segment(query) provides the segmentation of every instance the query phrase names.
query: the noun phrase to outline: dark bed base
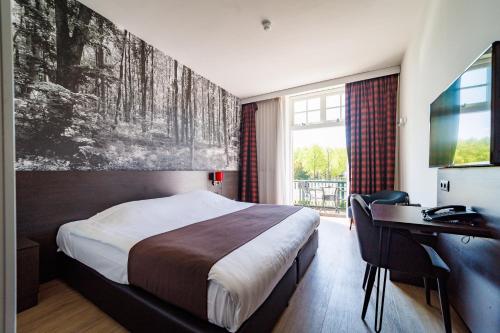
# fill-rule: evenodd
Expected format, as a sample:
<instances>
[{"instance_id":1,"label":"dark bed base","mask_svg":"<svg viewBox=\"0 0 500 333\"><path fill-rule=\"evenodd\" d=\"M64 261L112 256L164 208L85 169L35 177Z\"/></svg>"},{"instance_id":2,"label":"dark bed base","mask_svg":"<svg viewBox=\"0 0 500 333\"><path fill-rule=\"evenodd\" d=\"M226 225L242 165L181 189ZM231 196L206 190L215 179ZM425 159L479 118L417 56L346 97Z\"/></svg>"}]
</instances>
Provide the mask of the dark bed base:
<instances>
[{"instance_id":1,"label":"dark bed base","mask_svg":"<svg viewBox=\"0 0 500 333\"><path fill-rule=\"evenodd\" d=\"M311 236L308 241L302 248L299 252L296 259L297 263L297 285L302 278L305 274L316 253L319 243L318 231L316 229Z\"/></svg>"},{"instance_id":2,"label":"dark bed base","mask_svg":"<svg viewBox=\"0 0 500 333\"><path fill-rule=\"evenodd\" d=\"M210 323L197 318L183 310L168 304L150 294L132 286L120 284L110 281L94 270L61 253L58 258L61 277L71 286L130 331L135 332L227 332L226 330ZM263 304L241 327L237 332L270 332L286 307L299 281L303 276L314 257L318 246L318 234L317 229L301 250L294 262Z\"/></svg>"}]
</instances>

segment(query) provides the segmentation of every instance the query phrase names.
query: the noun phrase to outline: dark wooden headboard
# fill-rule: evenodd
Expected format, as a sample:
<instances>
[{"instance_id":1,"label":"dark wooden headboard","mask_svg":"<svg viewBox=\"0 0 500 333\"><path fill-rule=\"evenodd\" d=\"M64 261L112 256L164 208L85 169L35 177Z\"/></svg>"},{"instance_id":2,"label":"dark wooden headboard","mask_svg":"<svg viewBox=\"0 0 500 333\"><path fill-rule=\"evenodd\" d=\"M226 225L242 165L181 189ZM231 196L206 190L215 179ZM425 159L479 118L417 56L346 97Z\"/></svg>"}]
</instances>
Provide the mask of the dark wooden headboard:
<instances>
[{"instance_id":1,"label":"dark wooden headboard","mask_svg":"<svg viewBox=\"0 0 500 333\"><path fill-rule=\"evenodd\" d=\"M57 250L56 237L59 226L71 221L89 218L99 212L117 204L129 201L163 197L198 189L215 190L208 178L208 172L204 171L18 171L16 175L17 221L17 228L18 236L26 236L40 244L40 279L45 282L57 276L56 252ZM237 198L238 182L238 171L226 171L223 186L223 195L233 199Z\"/></svg>"}]
</instances>

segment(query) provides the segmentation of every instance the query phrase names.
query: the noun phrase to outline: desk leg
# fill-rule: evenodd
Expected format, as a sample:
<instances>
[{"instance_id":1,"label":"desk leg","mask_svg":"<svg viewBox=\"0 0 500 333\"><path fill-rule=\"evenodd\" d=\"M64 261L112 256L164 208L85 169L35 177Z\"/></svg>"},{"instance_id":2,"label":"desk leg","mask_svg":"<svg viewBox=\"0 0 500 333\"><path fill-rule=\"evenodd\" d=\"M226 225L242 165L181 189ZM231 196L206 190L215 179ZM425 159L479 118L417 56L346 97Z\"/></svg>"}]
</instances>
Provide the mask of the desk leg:
<instances>
[{"instance_id":1,"label":"desk leg","mask_svg":"<svg viewBox=\"0 0 500 333\"><path fill-rule=\"evenodd\" d=\"M380 276L382 267L387 267L389 252L391 233L391 228L387 228L387 244L385 248L386 252L382 255L383 247L384 229L386 228L380 227L379 244L379 263L380 267L378 271L377 280L376 308L375 311L375 330L377 333L381 331L382 327L383 314L384 306L385 294L387 274L387 268L384 268L384 273L382 289L382 293L380 303L380 317L379 314L379 304L380 282Z\"/></svg>"}]
</instances>

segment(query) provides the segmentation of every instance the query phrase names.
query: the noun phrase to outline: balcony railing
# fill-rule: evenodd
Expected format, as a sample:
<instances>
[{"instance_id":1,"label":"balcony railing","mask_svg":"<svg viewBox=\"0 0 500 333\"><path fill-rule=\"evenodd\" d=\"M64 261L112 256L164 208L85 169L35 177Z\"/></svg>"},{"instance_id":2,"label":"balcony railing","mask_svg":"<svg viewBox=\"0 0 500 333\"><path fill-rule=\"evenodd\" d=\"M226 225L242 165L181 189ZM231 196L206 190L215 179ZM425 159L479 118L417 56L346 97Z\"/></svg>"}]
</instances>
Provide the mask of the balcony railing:
<instances>
[{"instance_id":1,"label":"balcony railing","mask_svg":"<svg viewBox=\"0 0 500 333\"><path fill-rule=\"evenodd\" d=\"M293 198L294 204L310 207L322 210L333 210L337 212L344 212L346 208L348 195L347 182L346 178L337 178L339 179L319 180L293 180Z\"/></svg>"}]
</instances>

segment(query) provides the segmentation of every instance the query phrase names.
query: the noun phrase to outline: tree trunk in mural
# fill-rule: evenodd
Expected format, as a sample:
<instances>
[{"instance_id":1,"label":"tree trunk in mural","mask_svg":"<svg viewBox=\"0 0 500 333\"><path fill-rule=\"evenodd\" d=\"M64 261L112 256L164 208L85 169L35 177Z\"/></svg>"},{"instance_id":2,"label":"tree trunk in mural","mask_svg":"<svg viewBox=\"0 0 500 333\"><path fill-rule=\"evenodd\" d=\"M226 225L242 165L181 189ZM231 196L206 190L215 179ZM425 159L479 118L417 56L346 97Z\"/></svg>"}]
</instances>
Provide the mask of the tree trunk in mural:
<instances>
[{"instance_id":1,"label":"tree trunk in mural","mask_svg":"<svg viewBox=\"0 0 500 333\"><path fill-rule=\"evenodd\" d=\"M96 52L96 57L97 61L96 65L97 71L96 77L98 78L98 87L99 91L98 95L99 97L98 112L100 112L104 119L107 115L107 85L106 78L104 72L105 68L104 51L104 19L99 15L97 19L98 25L98 33L99 37Z\"/></svg>"},{"instance_id":2,"label":"tree trunk in mural","mask_svg":"<svg viewBox=\"0 0 500 333\"><path fill-rule=\"evenodd\" d=\"M184 124L185 140L186 143L189 142L190 130L190 123L191 101L191 96L192 74L190 70L185 67L184 66L186 73L186 81L185 91L183 95L185 96L184 102L185 104L183 109L184 111L184 115L183 120Z\"/></svg>"},{"instance_id":3,"label":"tree trunk in mural","mask_svg":"<svg viewBox=\"0 0 500 333\"><path fill-rule=\"evenodd\" d=\"M116 103L115 112L115 116L114 121L116 126L118 123L118 117L121 104L122 86L123 76L124 58L126 43L126 34L127 36L126 30L123 35L123 43L121 55L119 74L119 78L117 86L118 88Z\"/></svg>"},{"instance_id":4,"label":"tree trunk in mural","mask_svg":"<svg viewBox=\"0 0 500 333\"><path fill-rule=\"evenodd\" d=\"M178 170L236 170L238 166L240 100L173 59L74 0L13 0L13 32L15 89L17 170L118 170L127 169Z\"/></svg>"},{"instance_id":5,"label":"tree trunk in mural","mask_svg":"<svg viewBox=\"0 0 500 333\"><path fill-rule=\"evenodd\" d=\"M178 64L176 60L174 60L174 77L173 86L174 90L173 94L174 98L173 111L173 115L174 115L173 119L174 135L175 133L176 144L179 144L179 136L178 115L178 81L177 77L178 73Z\"/></svg>"},{"instance_id":6,"label":"tree trunk in mural","mask_svg":"<svg viewBox=\"0 0 500 333\"><path fill-rule=\"evenodd\" d=\"M127 37L128 33L125 29L124 34L124 43L122 53L123 51L123 57L122 55L124 69L123 78L122 76L123 82L123 90L124 94L123 109L123 117L125 122L129 122L129 100L127 82L128 65L127 56Z\"/></svg>"},{"instance_id":7,"label":"tree trunk in mural","mask_svg":"<svg viewBox=\"0 0 500 333\"><path fill-rule=\"evenodd\" d=\"M150 47L151 57L151 63L150 88L151 93L150 94L150 117L151 127L152 129L154 118L154 86L154 51L153 47Z\"/></svg>"},{"instance_id":8,"label":"tree trunk in mural","mask_svg":"<svg viewBox=\"0 0 500 333\"><path fill-rule=\"evenodd\" d=\"M227 129L228 125L227 126L226 101L226 92L222 90L222 106L221 111L222 109L223 125L223 136L226 159L228 156L228 151L229 147L228 146ZM226 163L229 163L228 159Z\"/></svg>"},{"instance_id":9,"label":"tree trunk in mural","mask_svg":"<svg viewBox=\"0 0 500 333\"><path fill-rule=\"evenodd\" d=\"M221 110L222 100L221 96L221 92L219 89L218 94L218 99L217 118L217 139L218 147L221 147L221 114L220 116Z\"/></svg>"},{"instance_id":10,"label":"tree trunk in mural","mask_svg":"<svg viewBox=\"0 0 500 333\"><path fill-rule=\"evenodd\" d=\"M147 129L146 124L147 101L147 89L146 66L146 43L142 40L140 44L141 52L140 65L141 87L142 95L141 120L142 128L142 132L145 133Z\"/></svg>"},{"instance_id":11,"label":"tree trunk in mural","mask_svg":"<svg viewBox=\"0 0 500 333\"><path fill-rule=\"evenodd\" d=\"M33 81L37 81L37 73L38 59L40 59L40 46L39 35L37 25L33 24L27 27L28 29L29 43L31 47L31 51L33 55L32 57L28 59L28 68L29 78ZM35 10L40 10L40 1L35 1Z\"/></svg>"},{"instance_id":12,"label":"tree trunk in mural","mask_svg":"<svg viewBox=\"0 0 500 333\"><path fill-rule=\"evenodd\" d=\"M162 85L163 99L164 103L162 109L162 114L165 119L166 125L166 133L168 138L170 139L171 137L171 119L172 119L171 115L169 111L169 106L170 98L169 87L167 87L167 83L168 83L170 79L170 75L171 67L170 68L169 63L167 60L166 65L166 72L164 78L163 76L164 82Z\"/></svg>"},{"instance_id":13,"label":"tree trunk in mural","mask_svg":"<svg viewBox=\"0 0 500 333\"><path fill-rule=\"evenodd\" d=\"M185 71L186 71L184 66L182 67L181 76L181 98L180 102L181 106L180 111L181 111L180 116L180 123L181 139L181 143L185 143L186 141L186 126L185 128L186 123L185 119L186 111L185 107L186 103L185 101L186 99L186 89L185 91L186 84L185 82L186 78Z\"/></svg>"},{"instance_id":14,"label":"tree trunk in mural","mask_svg":"<svg viewBox=\"0 0 500 333\"><path fill-rule=\"evenodd\" d=\"M80 76L80 72L78 68L82 57L84 47L87 42L89 30L89 25L92 15L92 11L87 7L81 4L78 5L78 13L75 18L78 23L74 27L70 37L68 20L69 12L66 0L54 0L55 6L56 39L57 61L56 82L73 92L77 92Z\"/></svg>"},{"instance_id":15,"label":"tree trunk in mural","mask_svg":"<svg viewBox=\"0 0 500 333\"><path fill-rule=\"evenodd\" d=\"M195 120L197 119L198 110L197 109L198 106L197 101L197 80L195 80L193 84L194 87L193 92L193 103L191 115L190 120L191 118L191 138L190 149L191 161L191 165L194 165L195 161L195 154L194 156L195 150L196 128Z\"/></svg>"}]
</instances>

